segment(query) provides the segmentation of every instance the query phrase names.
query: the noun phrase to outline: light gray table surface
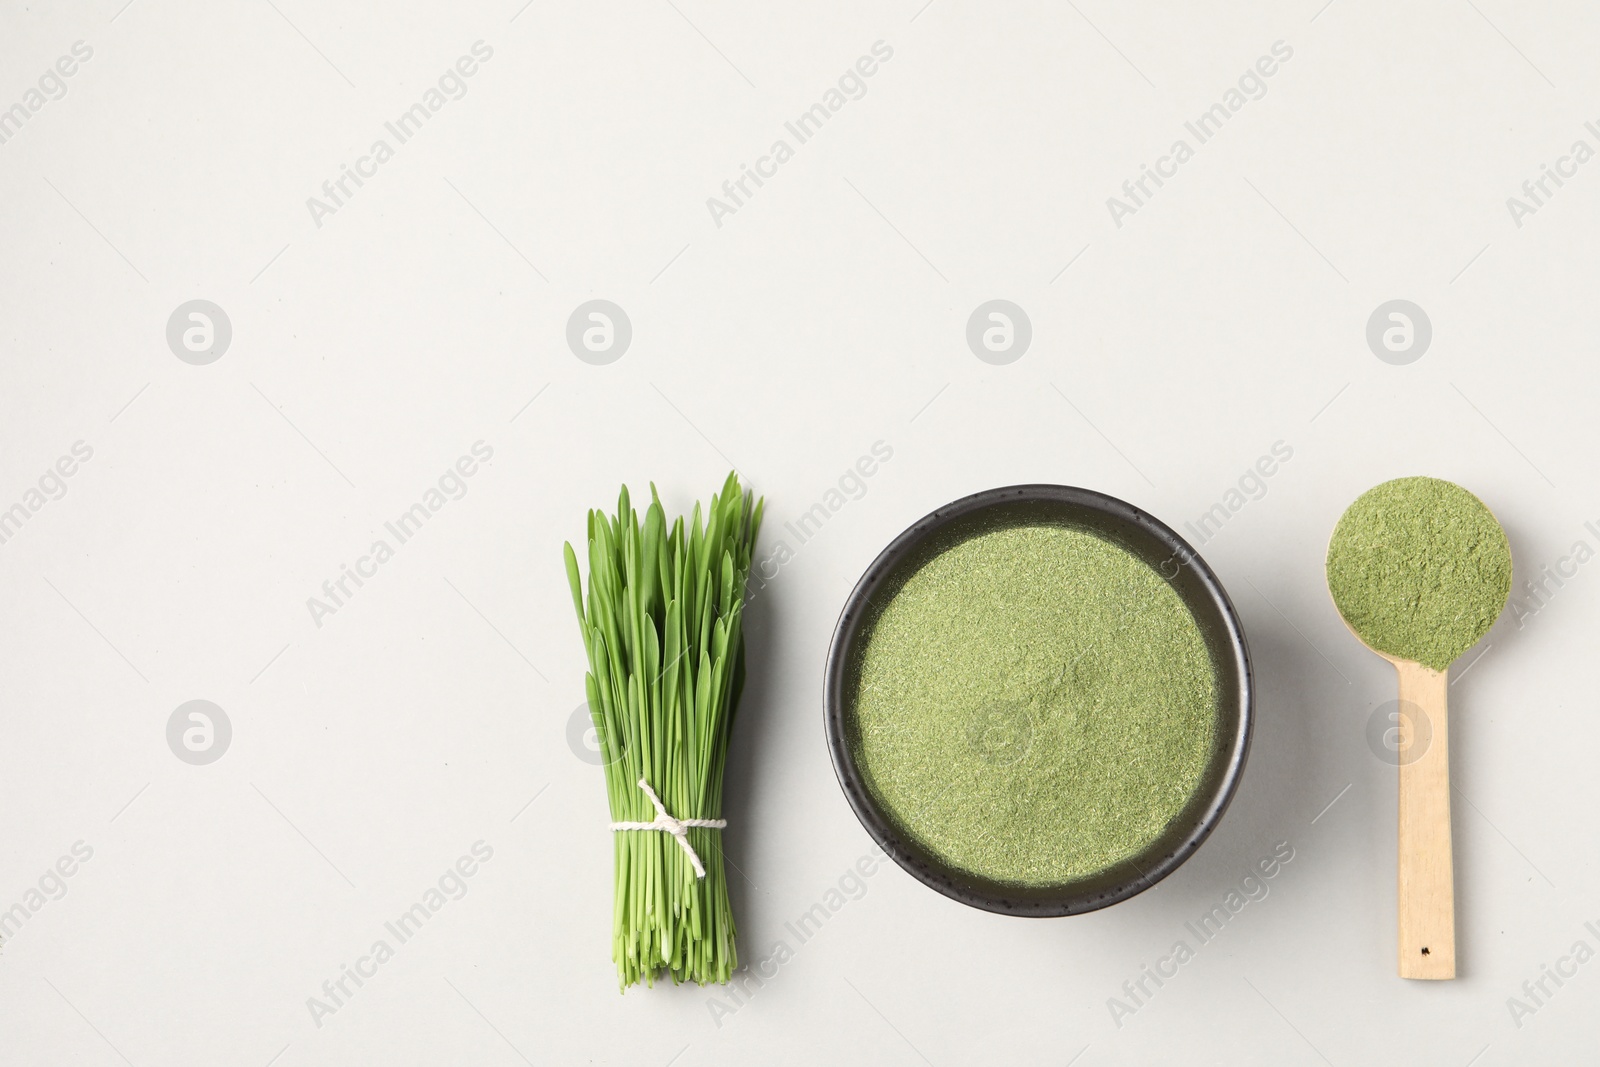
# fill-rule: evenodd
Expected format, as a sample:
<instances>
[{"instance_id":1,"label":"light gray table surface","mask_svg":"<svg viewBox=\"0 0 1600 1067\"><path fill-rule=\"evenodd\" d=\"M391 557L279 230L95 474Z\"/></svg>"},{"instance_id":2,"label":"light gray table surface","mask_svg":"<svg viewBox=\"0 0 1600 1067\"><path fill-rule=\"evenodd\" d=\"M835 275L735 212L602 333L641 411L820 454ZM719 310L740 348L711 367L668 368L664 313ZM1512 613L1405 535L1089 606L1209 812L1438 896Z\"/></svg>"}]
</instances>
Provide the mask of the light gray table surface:
<instances>
[{"instance_id":1,"label":"light gray table surface","mask_svg":"<svg viewBox=\"0 0 1600 1067\"><path fill-rule=\"evenodd\" d=\"M33 1065L594 1064L1430 1064L1584 1063L1600 988L1593 649L1600 598L1595 243L1600 230L1600 11L1574 3L1109 4L839 3L761 8L702 0L424 4L103 0L87 5L0 5L0 597L0 1063ZM1136 503L1198 542L1244 617L1259 686L1254 747L1231 811L1193 859L1148 893L1090 916L1025 922L945 900L892 865L846 877L871 844L836 784L822 735L822 662L843 597L883 544L933 507L988 486L1037 481L1089 486ZM792 550L748 611L750 678L733 744L726 837L745 959L792 951L749 995L670 985L618 994L610 957L611 849L602 777L579 722L583 658L559 554L624 482L684 510L733 466L768 500L762 555ZM1518 568L1512 606L1451 686L1460 979L1423 985L1395 977L1395 771L1368 729L1394 695L1393 671L1350 637L1326 598L1321 559L1333 521L1369 485L1420 472L1466 484L1503 519ZM1273 853L1293 856L1205 943L1189 929ZM402 941L388 927L444 880L429 919ZM822 901L829 919L801 944L785 926ZM1192 952L1159 987L1144 976L1182 940ZM887 454L870 479L840 481L874 447ZM1270 479L1247 473L1278 448Z\"/></svg>"}]
</instances>

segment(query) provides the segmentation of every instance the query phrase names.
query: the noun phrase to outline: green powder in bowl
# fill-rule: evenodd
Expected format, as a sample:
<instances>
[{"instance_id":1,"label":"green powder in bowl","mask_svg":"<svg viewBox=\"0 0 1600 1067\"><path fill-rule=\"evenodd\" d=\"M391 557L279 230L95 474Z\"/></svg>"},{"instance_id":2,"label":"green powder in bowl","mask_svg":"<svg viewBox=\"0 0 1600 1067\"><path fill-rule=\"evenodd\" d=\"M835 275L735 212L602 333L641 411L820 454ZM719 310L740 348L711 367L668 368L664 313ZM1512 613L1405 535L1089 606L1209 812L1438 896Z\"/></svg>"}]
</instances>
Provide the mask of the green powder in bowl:
<instances>
[{"instance_id":1,"label":"green powder in bowl","mask_svg":"<svg viewBox=\"0 0 1600 1067\"><path fill-rule=\"evenodd\" d=\"M1023 522L964 533L925 557L872 608L857 637L848 705L850 755L869 794L896 829L939 864L993 885L1048 888L1083 881L1128 860L1156 863L1150 852L1193 810L1202 783L1213 779L1226 740L1242 764L1239 721L1221 738L1216 655L1172 576L1193 582L1194 557L1170 557L1163 568L1095 531L1051 522Z\"/></svg>"}]
</instances>

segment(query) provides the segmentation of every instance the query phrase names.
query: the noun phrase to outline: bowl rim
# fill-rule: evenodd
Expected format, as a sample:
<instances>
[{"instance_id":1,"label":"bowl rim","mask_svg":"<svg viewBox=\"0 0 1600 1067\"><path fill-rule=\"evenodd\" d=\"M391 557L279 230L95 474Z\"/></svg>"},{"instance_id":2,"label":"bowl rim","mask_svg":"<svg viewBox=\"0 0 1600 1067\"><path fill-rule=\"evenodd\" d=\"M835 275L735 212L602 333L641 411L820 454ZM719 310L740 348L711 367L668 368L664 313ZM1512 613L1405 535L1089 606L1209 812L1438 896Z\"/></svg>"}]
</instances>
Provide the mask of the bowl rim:
<instances>
[{"instance_id":1,"label":"bowl rim","mask_svg":"<svg viewBox=\"0 0 1600 1067\"><path fill-rule=\"evenodd\" d=\"M1030 483L993 488L962 497L925 515L898 535L881 551L854 586L841 611L827 653L824 688L824 723L828 746L837 779L859 821L875 841L903 869L930 888L970 906L995 913L1040 917L1080 914L1111 906L1145 891L1181 866L1211 834L1235 795L1248 756L1254 716L1254 684L1248 647L1242 623L1222 584L1200 555L1169 526L1128 502L1087 488L1045 483ZM865 606L908 556L954 522L994 507L1030 503L1061 504L1091 510L1149 535L1171 550L1170 558L1191 569L1206 597L1222 620L1238 682L1237 727L1225 742L1224 770L1213 792L1179 843L1147 866L1132 861L1137 873L1110 886L1029 887L1012 890L993 882L990 888L974 886L961 873L908 847L897 828L872 797L848 743L844 702L845 679L850 657L868 615Z\"/></svg>"}]
</instances>

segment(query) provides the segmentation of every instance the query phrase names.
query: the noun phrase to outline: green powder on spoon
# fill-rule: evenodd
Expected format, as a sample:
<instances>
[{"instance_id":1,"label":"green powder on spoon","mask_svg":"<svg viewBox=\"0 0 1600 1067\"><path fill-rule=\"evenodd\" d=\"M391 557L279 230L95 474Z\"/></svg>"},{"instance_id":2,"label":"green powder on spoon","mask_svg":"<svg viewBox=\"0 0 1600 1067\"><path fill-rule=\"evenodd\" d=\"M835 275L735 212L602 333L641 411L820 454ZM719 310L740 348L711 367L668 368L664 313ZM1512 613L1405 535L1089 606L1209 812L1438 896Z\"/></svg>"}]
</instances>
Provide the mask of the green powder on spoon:
<instances>
[{"instance_id":1,"label":"green powder on spoon","mask_svg":"<svg viewBox=\"0 0 1600 1067\"><path fill-rule=\"evenodd\" d=\"M853 704L855 757L874 798L907 834L948 865L996 882L1026 886L1060 885L1095 874L1141 852L1160 836L1192 798L1216 750L1217 687L1212 660L1195 619L1176 591L1151 566L1119 546L1080 529L1040 525L993 529L950 547L924 564L880 609L861 654Z\"/></svg>"},{"instance_id":2,"label":"green powder on spoon","mask_svg":"<svg viewBox=\"0 0 1600 1067\"><path fill-rule=\"evenodd\" d=\"M1489 509L1474 494L1451 482L1428 477L1408 477L1382 483L1363 494L1345 511L1330 539L1326 568L1329 590L1341 615L1368 647L1396 658L1414 661L1441 672L1488 632L1506 603L1512 583L1512 560L1507 536Z\"/></svg>"}]
</instances>

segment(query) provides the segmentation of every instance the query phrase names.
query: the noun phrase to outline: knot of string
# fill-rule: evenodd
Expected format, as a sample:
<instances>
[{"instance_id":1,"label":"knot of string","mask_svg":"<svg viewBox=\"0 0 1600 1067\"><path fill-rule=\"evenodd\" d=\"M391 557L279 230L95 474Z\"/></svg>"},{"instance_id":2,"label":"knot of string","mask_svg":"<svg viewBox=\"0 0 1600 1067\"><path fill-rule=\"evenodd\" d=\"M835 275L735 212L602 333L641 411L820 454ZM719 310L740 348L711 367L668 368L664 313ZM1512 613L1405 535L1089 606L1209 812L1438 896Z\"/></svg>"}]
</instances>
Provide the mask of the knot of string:
<instances>
[{"instance_id":1,"label":"knot of string","mask_svg":"<svg viewBox=\"0 0 1600 1067\"><path fill-rule=\"evenodd\" d=\"M728 825L725 819L677 819L670 814L645 778L640 778L638 785L656 809L656 818L650 822L612 822L609 827L613 831L659 831L671 834L686 854L698 878L704 878L706 873L703 864L688 840L687 830L691 827L722 829Z\"/></svg>"}]
</instances>

